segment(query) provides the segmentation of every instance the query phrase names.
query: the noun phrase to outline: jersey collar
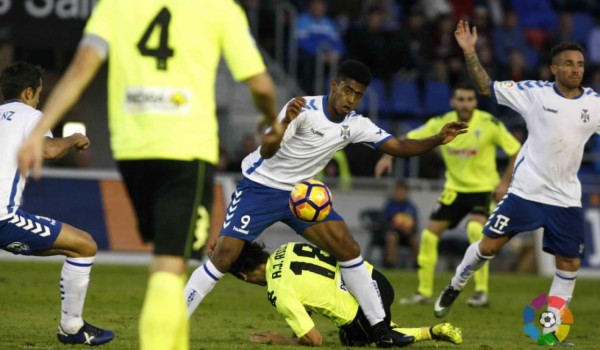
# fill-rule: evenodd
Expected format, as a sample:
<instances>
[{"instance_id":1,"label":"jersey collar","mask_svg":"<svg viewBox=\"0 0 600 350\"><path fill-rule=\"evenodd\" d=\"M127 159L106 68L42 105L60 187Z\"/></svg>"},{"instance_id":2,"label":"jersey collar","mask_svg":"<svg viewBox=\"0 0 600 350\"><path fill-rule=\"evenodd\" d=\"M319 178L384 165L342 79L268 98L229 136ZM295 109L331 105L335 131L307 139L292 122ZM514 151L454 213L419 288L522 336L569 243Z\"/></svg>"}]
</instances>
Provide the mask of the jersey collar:
<instances>
[{"instance_id":1,"label":"jersey collar","mask_svg":"<svg viewBox=\"0 0 600 350\"><path fill-rule=\"evenodd\" d=\"M328 99L328 95L323 95L322 100L323 112L326 117L330 122L339 124L345 121L347 115L339 121L336 121L338 122L332 120L328 111L327 104Z\"/></svg>"},{"instance_id":2,"label":"jersey collar","mask_svg":"<svg viewBox=\"0 0 600 350\"><path fill-rule=\"evenodd\" d=\"M573 98L566 98L558 89L555 82L553 84L553 88L556 94L557 94L562 97L566 99L570 99L575 100L580 98L584 95L585 91L582 87L582 93Z\"/></svg>"}]
</instances>

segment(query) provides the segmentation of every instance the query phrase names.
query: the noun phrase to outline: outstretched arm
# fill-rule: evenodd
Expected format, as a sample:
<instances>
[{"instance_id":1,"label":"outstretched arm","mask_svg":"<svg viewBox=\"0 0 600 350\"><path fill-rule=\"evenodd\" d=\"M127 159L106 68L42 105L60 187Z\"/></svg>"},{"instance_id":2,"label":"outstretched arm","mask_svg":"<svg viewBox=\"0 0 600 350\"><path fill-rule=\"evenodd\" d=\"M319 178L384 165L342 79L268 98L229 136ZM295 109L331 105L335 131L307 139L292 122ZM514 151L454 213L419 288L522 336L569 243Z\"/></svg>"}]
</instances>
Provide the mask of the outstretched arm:
<instances>
[{"instance_id":1,"label":"outstretched arm","mask_svg":"<svg viewBox=\"0 0 600 350\"><path fill-rule=\"evenodd\" d=\"M455 33L455 37L459 45L462 49L465 57L466 66L472 81L480 94L489 97L491 96L490 84L491 80L489 76L481 64L475 50L475 44L477 40L477 31L476 27L473 27L471 32L468 22L460 20L458 23Z\"/></svg>"},{"instance_id":2,"label":"outstretched arm","mask_svg":"<svg viewBox=\"0 0 600 350\"><path fill-rule=\"evenodd\" d=\"M30 169L32 169L34 178L39 178L43 159L45 155L44 148L44 134L53 127L76 102L81 94L91 81L102 64L102 59L94 47L88 46L81 46L78 50L73 60L64 75L57 84L50 95L43 110L43 117L24 142L19 151L18 156L19 171L23 174L27 174Z\"/></svg>"},{"instance_id":3,"label":"outstretched arm","mask_svg":"<svg viewBox=\"0 0 600 350\"><path fill-rule=\"evenodd\" d=\"M322 337L319 331L314 327L307 333L307 334L299 338L295 337L287 337L276 332L269 331L253 333L251 336L250 341L253 343L270 344L282 344L297 345L320 346L322 345Z\"/></svg>"},{"instance_id":4,"label":"outstretched arm","mask_svg":"<svg viewBox=\"0 0 600 350\"><path fill-rule=\"evenodd\" d=\"M62 138L48 138L44 140L43 150L45 159L55 160L60 158L64 156L71 148L76 148L80 150L86 149L90 145L90 141L84 134L76 133L68 137Z\"/></svg>"},{"instance_id":5,"label":"outstretched arm","mask_svg":"<svg viewBox=\"0 0 600 350\"><path fill-rule=\"evenodd\" d=\"M263 158L268 159L272 157L279 149L284 135L290 122L300 114L302 107L307 103L303 97L297 97L288 103L285 117L280 121L275 121L272 125L271 130L262 136L260 153Z\"/></svg>"},{"instance_id":6,"label":"outstretched arm","mask_svg":"<svg viewBox=\"0 0 600 350\"><path fill-rule=\"evenodd\" d=\"M403 139L393 138L380 145L379 150L390 155L397 157L408 157L422 154L442 144L445 144L451 141L457 136L467 132L468 124L461 122L452 122L445 124L438 134L424 139Z\"/></svg>"}]
</instances>

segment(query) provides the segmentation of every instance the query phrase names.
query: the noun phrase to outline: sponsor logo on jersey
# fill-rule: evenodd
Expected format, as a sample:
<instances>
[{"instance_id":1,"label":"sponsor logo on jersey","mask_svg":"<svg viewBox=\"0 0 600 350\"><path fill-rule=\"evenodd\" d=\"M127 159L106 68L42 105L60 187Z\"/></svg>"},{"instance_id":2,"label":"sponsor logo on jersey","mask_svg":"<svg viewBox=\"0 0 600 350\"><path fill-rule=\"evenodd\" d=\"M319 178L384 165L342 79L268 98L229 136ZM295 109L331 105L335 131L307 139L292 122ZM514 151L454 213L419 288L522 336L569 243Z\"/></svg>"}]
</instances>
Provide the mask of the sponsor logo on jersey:
<instances>
[{"instance_id":1,"label":"sponsor logo on jersey","mask_svg":"<svg viewBox=\"0 0 600 350\"><path fill-rule=\"evenodd\" d=\"M556 109L546 108L548 107L543 106L543 110L547 112L557 114L558 112L558 110Z\"/></svg>"},{"instance_id":2,"label":"sponsor logo on jersey","mask_svg":"<svg viewBox=\"0 0 600 350\"><path fill-rule=\"evenodd\" d=\"M581 118L581 120L585 123L587 123L588 122L590 117L588 111L588 109L582 109Z\"/></svg>"},{"instance_id":3,"label":"sponsor logo on jersey","mask_svg":"<svg viewBox=\"0 0 600 350\"><path fill-rule=\"evenodd\" d=\"M350 130L348 125L342 125L342 129L340 133L340 136L345 140L349 138L350 136Z\"/></svg>"},{"instance_id":4,"label":"sponsor logo on jersey","mask_svg":"<svg viewBox=\"0 0 600 350\"><path fill-rule=\"evenodd\" d=\"M449 154L455 156L462 158L468 158L476 156L478 153L478 148L464 149L459 149L448 147L446 148Z\"/></svg>"},{"instance_id":5,"label":"sponsor logo on jersey","mask_svg":"<svg viewBox=\"0 0 600 350\"><path fill-rule=\"evenodd\" d=\"M135 114L157 114L180 115L188 115L191 110L191 90L187 89L166 88L158 87L127 87L125 94L125 99L123 108L126 113Z\"/></svg>"},{"instance_id":6,"label":"sponsor logo on jersey","mask_svg":"<svg viewBox=\"0 0 600 350\"><path fill-rule=\"evenodd\" d=\"M513 81L505 81L501 83L501 87L504 88L513 88L515 85Z\"/></svg>"},{"instance_id":7,"label":"sponsor logo on jersey","mask_svg":"<svg viewBox=\"0 0 600 350\"><path fill-rule=\"evenodd\" d=\"M315 134L321 137L325 136L324 135L324 133L320 131L314 130L314 128L312 128L310 129L311 133Z\"/></svg>"}]
</instances>

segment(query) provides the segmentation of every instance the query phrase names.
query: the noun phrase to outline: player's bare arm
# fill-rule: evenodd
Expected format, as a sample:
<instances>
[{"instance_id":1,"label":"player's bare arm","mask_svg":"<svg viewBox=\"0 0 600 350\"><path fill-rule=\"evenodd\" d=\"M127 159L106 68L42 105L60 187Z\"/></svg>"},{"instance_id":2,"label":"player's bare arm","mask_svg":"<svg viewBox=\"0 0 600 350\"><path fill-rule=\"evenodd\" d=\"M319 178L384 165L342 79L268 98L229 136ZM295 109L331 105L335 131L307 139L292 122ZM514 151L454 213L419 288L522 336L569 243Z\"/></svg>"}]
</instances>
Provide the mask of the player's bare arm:
<instances>
[{"instance_id":1,"label":"player's bare arm","mask_svg":"<svg viewBox=\"0 0 600 350\"><path fill-rule=\"evenodd\" d=\"M263 158L268 159L272 157L278 151L285 132L289 123L297 117L306 103L306 100L302 97L296 97L288 103L285 116L280 122L273 123L271 130L262 136L260 153Z\"/></svg>"},{"instance_id":2,"label":"player's bare arm","mask_svg":"<svg viewBox=\"0 0 600 350\"><path fill-rule=\"evenodd\" d=\"M76 133L66 138L46 138L44 141L43 150L45 159L55 160L60 158L64 156L70 149L75 148L79 150L86 149L90 144L90 140L84 134Z\"/></svg>"},{"instance_id":3,"label":"player's bare arm","mask_svg":"<svg viewBox=\"0 0 600 350\"><path fill-rule=\"evenodd\" d=\"M512 173L514 169L514 165L516 160L517 155L515 154L509 158L509 161L502 175L501 181L498 185L494 191L493 195L496 202L500 201L508 191L512 177Z\"/></svg>"},{"instance_id":4,"label":"player's bare arm","mask_svg":"<svg viewBox=\"0 0 600 350\"><path fill-rule=\"evenodd\" d=\"M262 118L259 122L259 130L264 127L269 127L276 122L277 114L275 98L275 90L274 85L268 73L264 72L251 77L245 81L249 88L255 105L262 113Z\"/></svg>"},{"instance_id":5,"label":"player's bare arm","mask_svg":"<svg viewBox=\"0 0 600 350\"><path fill-rule=\"evenodd\" d=\"M474 26L471 31L468 22L460 20L458 23L455 33L455 37L459 45L463 51L468 72L478 92L482 95L490 97L491 93L490 87L491 79L481 64L479 59L475 50L475 44L477 40L477 28Z\"/></svg>"},{"instance_id":6,"label":"player's bare arm","mask_svg":"<svg viewBox=\"0 0 600 350\"><path fill-rule=\"evenodd\" d=\"M256 332L251 335L250 340L252 343L269 344L307 345L310 346L322 346L322 337L319 331L314 327L307 333L307 334L299 338L286 336L276 332L270 331Z\"/></svg>"},{"instance_id":7,"label":"player's bare arm","mask_svg":"<svg viewBox=\"0 0 600 350\"><path fill-rule=\"evenodd\" d=\"M40 121L20 148L18 154L19 171L23 174L27 174L31 168L34 178L39 178L44 155L44 146L43 135L54 126L75 103L87 86L91 81L102 64L102 60L100 56L94 48L87 46L82 46L78 50L72 62L67 71L57 84L50 95L43 111L44 115Z\"/></svg>"},{"instance_id":8,"label":"player's bare arm","mask_svg":"<svg viewBox=\"0 0 600 350\"><path fill-rule=\"evenodd\" d=\"M379 147L379 150L387 154L397 157L408 157L422 154L440 145L449 143L457 136L467 132L468 125L463 122L451 122L444 125L438 134L424 139L403 139L393 138L387 141Z\"/></svg>"}]
</instances>

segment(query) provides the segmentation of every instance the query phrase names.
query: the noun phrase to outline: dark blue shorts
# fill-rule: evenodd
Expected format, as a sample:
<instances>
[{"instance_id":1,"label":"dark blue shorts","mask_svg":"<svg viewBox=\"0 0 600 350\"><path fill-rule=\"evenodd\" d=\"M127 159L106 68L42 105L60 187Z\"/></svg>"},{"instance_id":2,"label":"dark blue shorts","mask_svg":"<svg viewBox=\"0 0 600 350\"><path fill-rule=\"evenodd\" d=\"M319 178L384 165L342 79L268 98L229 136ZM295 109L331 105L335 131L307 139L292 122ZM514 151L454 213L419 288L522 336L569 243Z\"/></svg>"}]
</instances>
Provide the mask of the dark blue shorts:
<instances>
[{"instance_id":1,"label":"dark blue shorts","mask_svg":"<svg viewBox=\"0 0 600 350\"><path fill-rule=\"evenodd\" d=\"M509 193L498 204L486 222L483 232L487 237L496 238L507 235L511 238L521 232L534 230L540 228L544 228L543 245L543 250L551 254L558 255L568 258L578 258L582 256L584 251L584 229L583 210L579 207L561 207L530 201Z\"/></svg>"},{"instance_id":2,"label":"dark blue shorts","mask_svg":"<svg viewBox=\"0 0 600 350\"><path fill-rule=\"evenodd\" d=\"M255 240L265 229L277 222L283 222L294 230L299 234L303 233L305 229L315 224L310 222L305 222L295 217L291 211L288 203L290 191L279 190L262 185L245 178L243 178L238 184L234 193L232 194L231 201L227 209L225 219L219 235L230 236L249 241ZM333 208L329 215L321 222L330 221L339 221L343 219Z\"/></svg>"},{"instance_id":3,"label":"dark blue shorts","mask_svg":"<svg viewBox=\"0 0 600 350\"><path fill-rule=\"evenodd\" d=\"M62 222L52 219L40 216L33 215L19 209L12 218L0 221L0 249L8 251L14 254L31 255L36 252L49 249L53 246L62 228Z\"/></svg>"}]
</instances>

